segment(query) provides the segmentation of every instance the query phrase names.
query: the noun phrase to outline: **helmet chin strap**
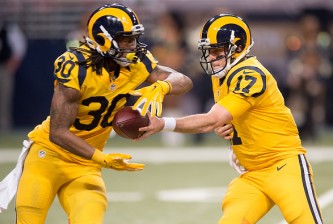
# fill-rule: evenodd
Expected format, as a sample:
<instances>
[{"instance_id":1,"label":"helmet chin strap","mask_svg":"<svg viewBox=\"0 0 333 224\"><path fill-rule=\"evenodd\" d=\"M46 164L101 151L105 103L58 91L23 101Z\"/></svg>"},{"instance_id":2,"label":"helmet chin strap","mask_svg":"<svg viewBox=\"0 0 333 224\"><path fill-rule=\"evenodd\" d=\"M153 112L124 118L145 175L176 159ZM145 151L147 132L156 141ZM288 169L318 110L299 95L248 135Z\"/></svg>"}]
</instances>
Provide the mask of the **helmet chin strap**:
<instances>
[{"instance_id":1,"label":"helmet chin strap","mask_svg":"<svg viewBox=\"0 0 333 224\"><path fill-rule=\"evenodd\" d=\"M230 69L229 65L228 67L227 65L224 69L213 75L216 77L220 79L224 77L224 75L225 77L227 73Z\"/></svg>"},{"instance_id":2,"label":"helmet chin strap","mask_svg":"<svg viewBox=\"0 0 333 224\"><path fill-rule=\"evenodd\" d=\"M228 55L227 64L224 69L213 75L216 77L221 78L223 78L227 74L229 70L243 58L249 53L251 48L254 44L254 43L253 39L249 47L241 54L231 63L231 58L230 56L232 51L231 49ZM238 48L235 46L231 47L234 48Z\"/></svg>"},{"instance_id":3,"label":"helmet chin strap","mask_svg":"<svg viewBox=\"0 0 333 224\"><path fill-rule=\"evenodd\" d=\"M131 63L126 61L122 61L118 59L114 59L117 64L123 67L126 67L130 65Z\"/></svg>"},{"instance_id":4,"label":"helmet chin strap","mask_svg":"<svg viewBox=\"0 0 333 224\"><path fill-rule=\"evenodd\" d=\"M117 62L116 63L123 67L126 67L133 63L133 61L138 60L134 57L136 57L136 53L132 52L133 53L127 53L126 57L124 58L115 58L113 59Z\"/></svg>"}]
</instances>

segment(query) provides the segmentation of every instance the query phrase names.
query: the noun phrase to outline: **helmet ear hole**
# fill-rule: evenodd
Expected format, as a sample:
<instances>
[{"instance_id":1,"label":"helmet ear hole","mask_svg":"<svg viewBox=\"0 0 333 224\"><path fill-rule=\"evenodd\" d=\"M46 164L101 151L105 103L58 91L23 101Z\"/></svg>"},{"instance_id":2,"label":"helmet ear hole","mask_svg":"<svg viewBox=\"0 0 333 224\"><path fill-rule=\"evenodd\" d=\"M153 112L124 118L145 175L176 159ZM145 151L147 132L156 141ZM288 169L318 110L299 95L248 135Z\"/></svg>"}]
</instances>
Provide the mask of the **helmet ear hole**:
<instances>
[{"instance_id":1,"label":"helmet ear hole","mask_svg":"<svg viewBox=\"0 0 333 224\"><path fill-rule=\"evenodd\" d=\"M100 36L96 36L95 38L97 43L98 43L98 44L103 46L105 43L105 39L104 38Z\"/></svg>"},{"instance_id":2,"label":"helmet ear hole","mask_svg":"<svg viewBox=\"0 0 333 224\"><path fill-rule=\"evenodd\" d=\"M238 45L235 51L237 53L241 53L243 50L243 46L242 45Z\"/></svg>"}]
</instances>

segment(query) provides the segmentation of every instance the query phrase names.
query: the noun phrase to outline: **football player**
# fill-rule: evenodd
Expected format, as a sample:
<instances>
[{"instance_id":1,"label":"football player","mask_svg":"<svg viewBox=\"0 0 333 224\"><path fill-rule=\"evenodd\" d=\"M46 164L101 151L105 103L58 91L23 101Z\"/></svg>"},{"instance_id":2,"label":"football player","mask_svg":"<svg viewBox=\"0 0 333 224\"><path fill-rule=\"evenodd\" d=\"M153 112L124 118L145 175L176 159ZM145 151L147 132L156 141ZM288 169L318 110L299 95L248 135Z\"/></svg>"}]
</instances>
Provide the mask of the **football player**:
<instances>
[{"instance_id":1,"label":"football player","mask_svg":"<svg viewBox=\"0 0 333 224\"><path fill-rule=\"evenodd\" d=\"M191 115L179 118L166 117L160 118L150 117L151 121L150 125L139 130L147 132L138 141L160 131L173 131L183 133L200 133L214 131L221 137L231 138L232 147L231 156L231 165L241 174L229 184L222 203L223 214L218 224L253 224L258 222L273 206L277 205L288 223L299 224L323 223L321 212L317 199L314 186L312 169L306 157L306 150L302 145L295 122L289 109L285 106L283 97L272 74L259 62L257 58L248 54L253 44L250 30L247 24L238 16L227 14L221 14L213 17L204 24L199 42L199 48L202 52L200 62L205 72L211 76L215 103L208 113Z\"/></svg>"},{"instance_id":2,"label":"football player","mask_svg":"<svg viewBox=\"0 0 333 224\"><path fill-rule=\"evenodd\" d=\"M140 42L139 37L144 33L144 28L139 19L132 9L117 3L102 6L93 12L87 23L87 36L78 48L73 48L59 56L54 63L54 93L49 117L28 134L29 141L25 143L25 149L30 149L25 159L23 172L18 184L16 203L17 224L44 224L49 209L56 195L68 217L68 223L75 224L102 224L107 202L105 185L101 176L101 167L118 170L137 171L144 169L144 164L130 163L131 155L115 153L109 154L102 153L103 149L112 129L112 119L117 111L123 108L131 93L139 97L133 108L141 108L141 113L145 114L149 109L151 114L160 116L162 112L162 102L166 94L180 95L192 89L192 82L187 76L172 69L158 64L144 44ZM140 89L136 88L144 82L151 84Z\"/></svg>"}]
</instances>

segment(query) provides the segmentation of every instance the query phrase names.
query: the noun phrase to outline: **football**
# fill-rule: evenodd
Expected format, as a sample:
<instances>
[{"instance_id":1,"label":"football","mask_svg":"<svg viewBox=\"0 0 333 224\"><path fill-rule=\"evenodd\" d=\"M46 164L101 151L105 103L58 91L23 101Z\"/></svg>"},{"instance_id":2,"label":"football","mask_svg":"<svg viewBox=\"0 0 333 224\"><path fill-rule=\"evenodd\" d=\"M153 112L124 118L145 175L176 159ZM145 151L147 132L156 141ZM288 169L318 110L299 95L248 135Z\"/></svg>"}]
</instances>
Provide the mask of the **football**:
<instances>
[{"instance_id":1,"label":"football","mask_svg":"<svg viewBox=\"0 0 333 224\"><path fill-rule=\"evenodd\" d=\"M133 110L130 106L126 106L117 112L114 117L112 122L113 130L120 136L129 139L135 139L139 137L145 133L138 130L141 126L142 127L148 126L150 122L147 113L145 116L141 116L140 112L137 110Z\"/></svg>"}]
</instances>

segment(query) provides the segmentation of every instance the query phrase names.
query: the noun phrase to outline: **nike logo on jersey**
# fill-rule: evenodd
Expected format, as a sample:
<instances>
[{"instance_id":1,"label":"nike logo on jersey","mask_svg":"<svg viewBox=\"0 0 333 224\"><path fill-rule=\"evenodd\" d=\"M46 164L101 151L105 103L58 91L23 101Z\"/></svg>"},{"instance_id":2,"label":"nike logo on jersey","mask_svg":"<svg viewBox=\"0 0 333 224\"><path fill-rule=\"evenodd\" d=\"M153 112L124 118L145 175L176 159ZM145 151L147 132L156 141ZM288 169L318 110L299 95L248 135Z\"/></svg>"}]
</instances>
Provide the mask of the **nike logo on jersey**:
<instances>
[{"instance_id":1,"label":"nike logo on jersey","mask_svg":"<svg viewBox=\"0 0 333 224\"><path fill-rule=\"evenodd\" d=\"M114 84L112 84L110 88L112 91L116 89L116 85Z\"/></svg>"},{"instance_id":2,"label":"nike logo on jersey","mask_svg":"<svg viewBox=\"0 0 333 224\"><path fill-rule=\"evenodd\" d=\"M277 167L277 171L280 171L283 167L287 165L288 164L285 164L279 167Z\"/></svg>"}]
</instances>

